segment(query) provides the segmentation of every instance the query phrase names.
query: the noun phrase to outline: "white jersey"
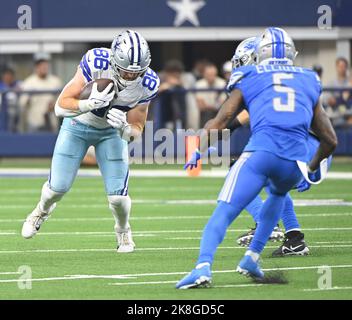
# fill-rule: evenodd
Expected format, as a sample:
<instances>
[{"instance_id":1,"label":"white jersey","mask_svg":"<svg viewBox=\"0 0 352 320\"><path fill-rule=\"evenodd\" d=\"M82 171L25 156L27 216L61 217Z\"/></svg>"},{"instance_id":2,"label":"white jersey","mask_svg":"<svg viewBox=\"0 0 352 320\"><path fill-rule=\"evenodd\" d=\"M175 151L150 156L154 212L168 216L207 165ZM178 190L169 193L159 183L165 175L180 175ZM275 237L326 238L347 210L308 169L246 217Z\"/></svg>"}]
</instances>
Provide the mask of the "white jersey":
<instances>
[{"instance_id":1,"label":"white jersey","mask_svg":"<svg viewBox=\"0 0 352 320\"><path fill-rule=\"evenodd\" d=\"M126 112L141 104L146 103L153 99L157 94L160 83L160 79L152 69L148 68L143 78L139 77L134 83L133 85L127 87L119 92L117 98L113 99L109 107L98 109L77 116L74 118L85 124L101 129L110 127L106 120L106 116L110 108L117 108ZM85 79L86 83L102 78L114 79L112 70L110 63L111 50L107 48L95 48L90 50L83 56L79 66L81 69Z\"/></svg>"}]
</instances>

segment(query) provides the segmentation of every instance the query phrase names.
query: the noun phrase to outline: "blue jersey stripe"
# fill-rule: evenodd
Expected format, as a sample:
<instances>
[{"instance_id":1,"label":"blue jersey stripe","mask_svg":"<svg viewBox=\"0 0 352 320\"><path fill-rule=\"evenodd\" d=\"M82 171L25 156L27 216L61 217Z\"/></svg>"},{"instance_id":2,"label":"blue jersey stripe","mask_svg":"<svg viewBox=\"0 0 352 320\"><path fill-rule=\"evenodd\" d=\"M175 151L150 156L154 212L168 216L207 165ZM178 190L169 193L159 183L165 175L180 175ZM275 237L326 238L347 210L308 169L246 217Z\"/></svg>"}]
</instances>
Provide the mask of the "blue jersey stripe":
<instances>
[{"instance_id":1,"label":"blue jersey stripe","mask_svg":"<svg viewBox=\"0 0 352 320\"><path fill-rule=\"evenodd\" d=\"M87 59L87 54L85 54L83 58L83 62L87 72L90 77L92 77L91 69L90 69Z\"/></svg>"},{"instance_id":2,"label":"blue jersey stripe","mask_svg":"<svg viewBox=\"0 0 352 320\"><path fill-rule=\"evenodd\" d=\"M90 76L88 74L84 66L82 60L80 63L80 67L84 76L88 82L92 80Z\"/></svg>"}]
</instances>

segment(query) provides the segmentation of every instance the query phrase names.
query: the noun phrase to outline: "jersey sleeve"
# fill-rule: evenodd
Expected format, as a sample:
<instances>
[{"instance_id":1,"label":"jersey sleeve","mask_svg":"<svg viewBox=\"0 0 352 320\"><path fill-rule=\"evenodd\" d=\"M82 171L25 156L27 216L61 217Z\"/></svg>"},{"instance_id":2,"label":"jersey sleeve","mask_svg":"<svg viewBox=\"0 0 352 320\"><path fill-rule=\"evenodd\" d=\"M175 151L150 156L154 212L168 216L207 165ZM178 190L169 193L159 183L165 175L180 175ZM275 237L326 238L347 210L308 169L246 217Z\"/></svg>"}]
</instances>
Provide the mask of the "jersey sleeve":
<instances>
[{"instance_id":1,"label":"jersey sleeve","mask_svg":"<svg viewBox=\"0 0 352 320\"><path fill-rule=\"evenodd\" d=\"M143 91L143 95L141 99L139 100L137 104L141 104L150 102L153 99L157 96L158 91L160 84L160 80L158 76L153 70L149 68L144 76L142 81Z\"/></svg>"},{"instance_id":2,"label":"jersey sleeve","mask_svg":"<svg viewBox=\"0 0 352 320\"><path fill-rule=\"evenodd\" d=\"M245 74L246 73L239 69L234 69L232 73L229 81L226 88L227 92L229 93L235 89L240 87L241 81L245 75Z\"/></svg>"},{"instance_id":3,"label":"jersey sleeve","mask_svg":"<svg viewBox=\"0 0 352 320\"><path fill-rule=\"evenodd\" d=\"M92 50L94 49L87 51L82 58L79 65L80 68L87 83L93 80L92 72L92 68L94 68L92 54L93 56Z\"/></svg>"},{"instance_id":4,"label":"jersey sleeve","mask_svg":"<svg viewBox=\"0 0 352 320\"><path fill-rule=\"evenodd\" d=\"M106 48L95 48L88 50L82 58L79 65L80 68L87 83L100 77L103 71L108 69L109 63L110 54L110 50Z\"/></svg>"},{"instance_id":5,"label":"jersey sleeve","mask_svg":"<svg viewBox=\"0 0 352 320\"><path fill-rule=\"evenodd\" d=\"M320 96L322 92L322 84L320 78L316 72L312 71L311 74L312 81L315 95L316 95L314 107L316 106L319 100Z\"/></svg>"}]
</instances>

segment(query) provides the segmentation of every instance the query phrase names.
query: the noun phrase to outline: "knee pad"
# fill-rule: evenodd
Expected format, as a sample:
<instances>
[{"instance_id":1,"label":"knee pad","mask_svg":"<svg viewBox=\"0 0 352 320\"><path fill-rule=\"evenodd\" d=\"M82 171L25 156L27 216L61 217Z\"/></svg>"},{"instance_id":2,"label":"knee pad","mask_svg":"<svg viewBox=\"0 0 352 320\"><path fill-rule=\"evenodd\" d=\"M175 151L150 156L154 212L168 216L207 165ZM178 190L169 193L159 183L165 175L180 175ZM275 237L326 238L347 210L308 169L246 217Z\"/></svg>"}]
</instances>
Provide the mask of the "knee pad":
<instances>
[{"instance_id":1,"label":"knee pad","mask_svg":"<svg viewBox=\"0 0 352 320\"><path fill-rule=\"evenodd\" d=\"M42 195L47 199L53 200L53 202L56 202L60 200L64 196L65 192L57 192L51 189L49 183L47 182L45 182L42 188Z\"/></svg>"},{"instance_id":2,"label":"knee pad","mask_svg":"<svg viewBox=\"0 0 352 320\"><path fill-rule=\"evenodd\" d=\"M129 195L124 196L120 195L108 195L109 206L111 209L116 208L124 208L129 209L131 206L131 199L129 196Z\"/></svg>"}]
</instances>

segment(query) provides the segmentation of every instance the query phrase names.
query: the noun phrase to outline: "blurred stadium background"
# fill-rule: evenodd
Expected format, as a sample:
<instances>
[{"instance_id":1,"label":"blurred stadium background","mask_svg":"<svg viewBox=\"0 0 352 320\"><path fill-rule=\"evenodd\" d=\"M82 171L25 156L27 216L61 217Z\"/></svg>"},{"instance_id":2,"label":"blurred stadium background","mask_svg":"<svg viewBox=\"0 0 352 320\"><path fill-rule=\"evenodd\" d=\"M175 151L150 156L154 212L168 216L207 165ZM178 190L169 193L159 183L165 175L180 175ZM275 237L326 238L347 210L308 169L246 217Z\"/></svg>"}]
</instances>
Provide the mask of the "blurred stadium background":
<instances>
[{"instance_id":1,"label":"blurred stadium background","mask_svg":"<svg viewBox=\"0 0 352 320\"><path fill-rule=\"evenodd\" d=\"M0 298L133 298L142 299L187 298L191 299L283 298L281 290L248 288L230 292L227 283L233 281L227 271L218 271L219 292L215 288L210 295L173 292L171 284L192 266L198 248L200 233L215 204L208 199L215 199L224 178L187 179L175 171L168 179L132 178L130 190L135 201L132 221L139 250L133 258L119 263L118 272L128 274L138 272L146 277L146 272L175 272L177 278L155 274L157 283L142 277L120 285L118 297L113 286L101 286L103 279L94 278L89 284L83 281L75 287L55 282L71 274L113 274L117 272L114 266L112 222L105 200L102 183L98 178L80 179L58 209L51 222L43 227L43 234L30 242L22 240L19 233L22 221L35 204L50 166L50 161L60 123L53 113L55 99L65 83L73 76L83 54L90 48L110 45L113 37L127 28L141 32L149 43L152 55L151 68L159 73L161 80L161 92L152 103L149 117L156 129L200 128L216 111L224 96L223 90L231 68L229 62L237 45L245 38L258 35L268 26L281 26L293 37L298 52L297 65L314 68L321 77L324 88L322 102L332 121L338 135L339 143L332 168L336 175L312 192L298 196L298 216L307 233L313 258L292 260L284 258L284 265L303 272L292 271L297 285L287 288L285 298L351 298L351 233L352 111L351 45L352 37L352 2L347 0L264 0L229 1L225 0L59 0L0 0L0 195L1 233L3 237L1 277L3 288ZM348 287L343 291L320 294L305 287L315 288L317 275L307 272L314 266L334 263L339 265L334 284ZM22 264L33 266L34 277L52 280L51 287L40 279L30 294L17 290L9 273ZM250 135L248 126L235 131L231 140L231 152L234 157L240 154ZM234 269L225 252L233 252L235 237L233 231L226 240L215 269ZM252 225L247 215L236 226L236 236ZM140 279L157 289L147 293L134 284ZM274 268L280 263L269 261L267 266ZM85 164L94 166L94 160L87 158ZM22 171L41 167L44 171ZM241 279L238 286L246 286L246 280ZM105 218L97 210L105 210ZM174 237L166 239L167 231ZM149 169L157 166L139 166ZM27 179L28 174L37 178ZM171 168L181 171L180 166ZM312 204L311 200L323 201Z\"/></svg>"},{"instance_id":2,"label":"blurred stadium background","mask_svg":"<svg viewBox=\"0 0 352 320\"><path fill-rule=\"evenodd\" d=\"M335 154L352 156L352 101L350 72L352 23L348 15L352 4L348 1L278 1L274 0L262 1L251 0L242 2L221 0L199 1L164 0L146 1L141 0L121 1L106 0L100 1L73 1L63 0L59 2L34 0L30 1L1 1L0 38L0 66L1 72L0 93L0 157L34 156L51 156L60 121L53 114L52 110L56 95L65 83L72 77L83 54L92 47L103 46L109 47L113 36L127 28L133 28L142 33L149 42L152 54L152 68L159 73L162 81L159 97L153 102L149 118L154 121L154 128L198 128L215 113L224 96L217 91L223 89L230 70L230 60L238 43L247 37L259 35L265 26L272 25L285 27L294 40L298 51L297 65L315 68L320 75L325 89L322 98L324 105L337 129L340 142ZM248 128L239 131L239 139L233 139L231 151L235 154L240 153L248 137ZM19 23L26 23L32 30L19 30ZM209 92L189 92L190 89L209 89ZM322 4L331 8L331 20L324 15L329 13ZM33 91L44 91L41 95L33 95ZM30 22L28 11L23 5L30 6ZM44 94L48 89L53 94Z\"/></svg>"}]
</instances>

